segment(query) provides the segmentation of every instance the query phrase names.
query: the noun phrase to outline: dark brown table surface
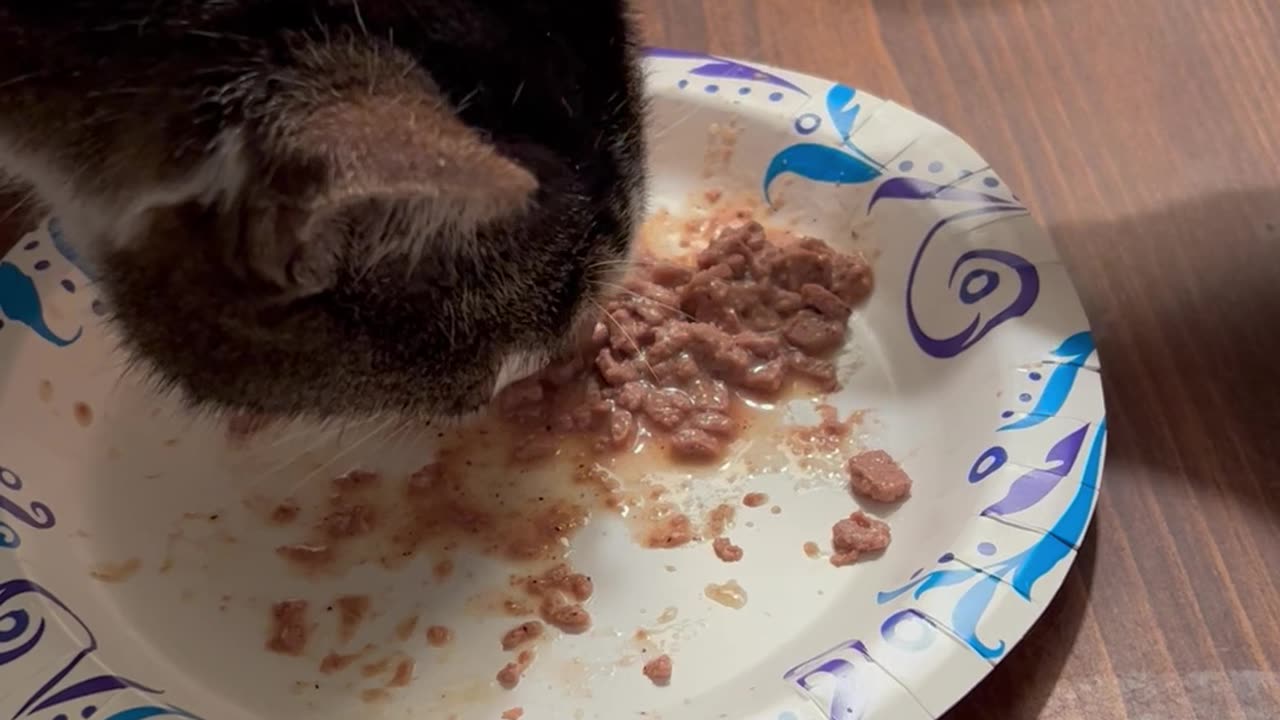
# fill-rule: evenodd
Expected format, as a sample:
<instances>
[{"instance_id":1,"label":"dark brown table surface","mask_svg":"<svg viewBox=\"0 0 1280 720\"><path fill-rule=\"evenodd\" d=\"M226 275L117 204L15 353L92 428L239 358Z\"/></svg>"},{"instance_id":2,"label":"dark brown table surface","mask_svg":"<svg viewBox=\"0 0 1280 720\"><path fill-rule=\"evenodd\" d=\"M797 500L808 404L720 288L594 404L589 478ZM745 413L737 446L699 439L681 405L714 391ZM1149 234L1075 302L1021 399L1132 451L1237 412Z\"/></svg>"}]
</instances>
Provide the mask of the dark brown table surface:
<instances>
[{"instance_id":1,"label":"dark brown table surface","mask_svg":"<svg viewBox=\"0 0 1280 720\"><path fill-rule=\"evenodd\" d=\"M1038 626L948 718L1077 720L1280 719L1280 288L1280 3L1275 0L638 0L650 43L744 57L839 80L920 110L968 139L1004 176L1054 234L1090 314L1102 357L1109 418L1108 462L1094 527L1062 590ZM0 250L15 240L25 212L10 212L14 197L0 200Z\"/></svg>"}]
</instances>

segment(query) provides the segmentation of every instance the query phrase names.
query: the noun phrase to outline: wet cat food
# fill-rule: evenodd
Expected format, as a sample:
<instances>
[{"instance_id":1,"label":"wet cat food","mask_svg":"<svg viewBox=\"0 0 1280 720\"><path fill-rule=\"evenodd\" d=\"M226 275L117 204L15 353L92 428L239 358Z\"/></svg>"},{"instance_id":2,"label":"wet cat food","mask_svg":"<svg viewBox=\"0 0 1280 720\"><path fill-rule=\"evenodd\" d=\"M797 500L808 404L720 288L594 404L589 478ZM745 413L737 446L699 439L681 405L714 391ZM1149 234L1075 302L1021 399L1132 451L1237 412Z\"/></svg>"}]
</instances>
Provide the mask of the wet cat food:
<instances>
[{"instance_id":1,"label":"wet cat food","mask_svg":"<svg viewBox=\"0 0 1280 720\"><path fill-rule=\"evenodd\" d=\"M517 424L540 428L517 446L522 460L554 454L554 435L580 433L593 437L596 450L612 454L629 451L644 435L654 438L675 459L710 462L723 456L728 445L744 431L743 398L772 400L797 381L827 392L839 386L831 355L845 343L850 310L872 291L871 269L861 257L838 253L821 241L809 237L773 244L758 223L724 229L690 264L643 259L625 282L625 291L607 303L593 335L588 360L574 358L504 389L497 401L500 414Z\"/></svg>"}]
</instances>

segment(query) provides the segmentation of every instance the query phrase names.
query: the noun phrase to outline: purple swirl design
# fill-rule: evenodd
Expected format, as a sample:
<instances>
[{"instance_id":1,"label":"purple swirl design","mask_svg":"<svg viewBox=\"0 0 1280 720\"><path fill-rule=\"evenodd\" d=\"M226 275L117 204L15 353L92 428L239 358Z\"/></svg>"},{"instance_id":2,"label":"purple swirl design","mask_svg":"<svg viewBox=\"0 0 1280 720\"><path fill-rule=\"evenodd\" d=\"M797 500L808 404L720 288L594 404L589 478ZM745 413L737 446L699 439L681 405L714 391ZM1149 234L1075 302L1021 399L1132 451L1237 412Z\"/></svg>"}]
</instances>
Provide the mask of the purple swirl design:
<instances>
[{"instance_id":1,"label":"purple swirl design","mask_svg":"<svg viewBox=\"0 0 1280 720\"><path fill-rule=\"evenodd\" d=\"M7 515L35 529L47 529L56 525L56 519L52 511L46 504L36 501L31 502L29 508L23 507L0 492L0 515ZM12 526L0 520L0 548L16 549L21 543L20 536ZM8 468L0 467L0 490L20 491L23 487L21 477Z\"/></svg>"},{"instance_id":2,"label":"purple swirl design","mask_svg":"<svg viewBox=\"0 0 1280 720\"><path fill-rule=\"evenodd\" d=\"M1015 514L1034 506L1042 500L1072 471L1089 427L1086 423L1076 431L1058 441L1046 454L1045 461L1051 465L1047 468L1032 470L1011 483L1004 497L983 510L980 515L996 517Z\"/></svg>"},{"instance_id":3,"label":"purple swirl design","mask_svg":"<svg viewBox=\"0 0 1280 720\"><path fill-rule=\"evenodd\" d=\"M69 680L86 658L98 650L99 646L95 636L84 621L67 605L43 587L27 579L16 579L0 583L0 679L4 675L6 668L37 648L46 635L48 621L43 617L33 617L36 606L16 607L6 611L5 607L26 600L37 600L50 610L62 612L72 623L63 623L71 629L78 628L83 639L82 648L66 662L56 668L51 677L38 687L11 718L15 719L43 716L57 708L57 716L64 717L86 699L123 691L129 691L155 696L163 692L117 675L100 674L77 680ZM156 705L144 698L145 704L117 712L107 719L136 720L164 715L197 718L184 710L170 705ZM0 686L7 691L13 689L0 680Z\"/></svg>"},{"instance_id":4,"label":"purple swirl design","mask_svg":"<svg viewBox=\"0 0 1280 720\"><path fill-rule=\"evenodd\" d=\"M878 188L871 199L868 212L882 200L930 201L934 200L971 203L978 206L945 217L936 223L923 238L910 267L906 295L906 309L910 331L918 346L932 357L943 359L955 357L974 345L998 326L1011 319L1025 315L1038 299L1040 284L1039 275L1034 265L1015 253L994 249L975 249L964 253L954 262L948 280L948 288L955 288L957 275L966 264L980 260L1000 264L1014 271L1019 284L1017 296L1008 305L985 317L979 311L969 324L959 332L945 337L934 337L922 328L913 300L917 273L922 260L938 233L951 223L982 216L1009 213L1025 213L1025 209L1013 201L987 193L937 184L914 178L901 177L888 180ZM988 296L997 289L1002 280L1000 274L985 268L979 268L966 273L957 291L959 302L970 307Z\"/></svg>"},{"instance_id":5,"label":"purple swirl design","mask_svg":"<svg viewBox=\"0 0 1280 720\"><path fill-rule=\"evenodd\" d=\"M647 57L677 59L700 60L706 62L687 71L692 75L766 84L790 90L808 96L807 92L797 85L775 74L767 72L740 62L702 53L662 48L646 48L645 53Z\"/></svg>"},{"instance_id":6,"label":"purple swirl design","mask_svg":"<svg viewBox=\"0 0 1280 720\"><path fill-rule=\"evenodd\" d=\"M791 669L784 674L784 680L792 684L802 693L820 706L827 720L849 720L853 708L865 707L867 699L858 694L859 688L856 681L857 663L874 663L863 642L855 640L843 643ZM820 702L821 698L814 692L818 677L831 677L835 687L828 702ZM854 717L861 717L860 713Z\"/></svg>"}]
</instances>

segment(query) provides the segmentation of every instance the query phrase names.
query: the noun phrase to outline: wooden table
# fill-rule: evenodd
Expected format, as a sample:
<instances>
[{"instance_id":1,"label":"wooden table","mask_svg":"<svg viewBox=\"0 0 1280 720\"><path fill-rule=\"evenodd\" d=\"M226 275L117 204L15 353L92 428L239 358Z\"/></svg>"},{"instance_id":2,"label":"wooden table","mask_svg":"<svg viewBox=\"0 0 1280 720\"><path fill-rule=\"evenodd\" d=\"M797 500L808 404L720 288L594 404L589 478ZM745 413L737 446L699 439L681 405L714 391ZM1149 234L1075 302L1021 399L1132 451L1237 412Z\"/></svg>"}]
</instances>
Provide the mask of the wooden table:
<instances>
[{"instance_id":1,"label":"wooden table","mask_svg":"<svg viewBox=\"0 0 1280 720\"><path fill-rule=\"evenodd\" d=\"M917 109L968 139L1012 185L1052 232L1080 290L1100 347L1109 417L1109 455L1094 527L1058 598L1028 637L949 718L1077 720L1280 719L1280 281L1280 1L1258 0L641 0L650 43L749 58L845 82Z\"/></svg>"},{"instance_id":2,"label":"wooden table","mask_svg":"<svg viewBox=\"0 0 1280 720\"><path fill-rule=\"evenodd\" d=\"M746 57L843 81L918 109L968 138L1020 193L1056 237L1091 316L1105 369L1110 431L1108 464L1094 528L1060 594L1040 623L982 686L951 713L950 718L1085 720L1280 719L1280 529L1280 155L1280 2L1265 0L639 0L650 43ZM0 203L0 250L15 240L22 211L5 216L11 203Z\"/></svg>"}]
</instances>

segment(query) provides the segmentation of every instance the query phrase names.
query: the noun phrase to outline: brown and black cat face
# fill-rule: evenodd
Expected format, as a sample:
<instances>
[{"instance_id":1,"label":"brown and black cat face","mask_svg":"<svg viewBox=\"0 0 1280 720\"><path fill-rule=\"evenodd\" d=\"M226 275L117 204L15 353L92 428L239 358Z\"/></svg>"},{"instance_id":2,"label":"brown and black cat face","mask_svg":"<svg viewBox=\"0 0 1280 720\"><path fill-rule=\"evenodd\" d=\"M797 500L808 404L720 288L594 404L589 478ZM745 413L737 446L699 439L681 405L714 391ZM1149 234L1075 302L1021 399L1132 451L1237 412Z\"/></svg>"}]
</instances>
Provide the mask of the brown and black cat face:
<instances>
[{"instance_id":1,"label":"brown and black cat face","mask_svg":"<svg viewBox=\"0 0 1280 720\"><path fill-rule=\"evenodd\" d=\"M623 262L642 207L643 157L641 78L623 0L363 0L355 1L249 0L96 3L50 0L56 11L0 9L0 34L20 51L0 69L41 72L44 85L13 89L0 99L40 102L51 129L29 133L29 143L6 139L18 161L95 169L69 192L102 265L101 279L128 348L166 384L212 407L285 415L460 414L487 403L504 368L563 350ZM80 66L34 45L35 33L58 36L87 53ZM0 119L0 136L18 134Z\"/></svg>"}]
</instances>

